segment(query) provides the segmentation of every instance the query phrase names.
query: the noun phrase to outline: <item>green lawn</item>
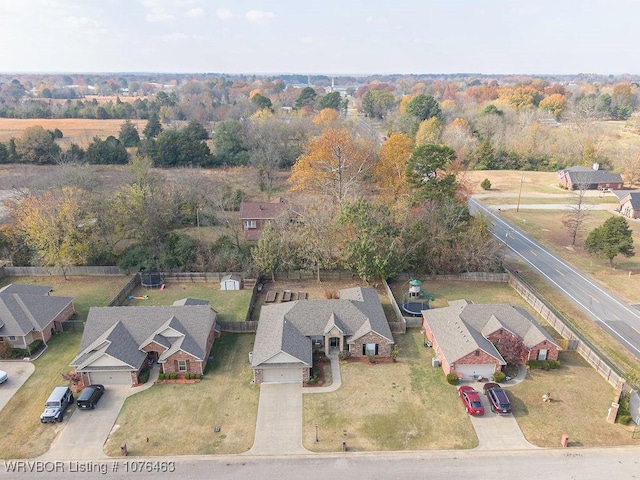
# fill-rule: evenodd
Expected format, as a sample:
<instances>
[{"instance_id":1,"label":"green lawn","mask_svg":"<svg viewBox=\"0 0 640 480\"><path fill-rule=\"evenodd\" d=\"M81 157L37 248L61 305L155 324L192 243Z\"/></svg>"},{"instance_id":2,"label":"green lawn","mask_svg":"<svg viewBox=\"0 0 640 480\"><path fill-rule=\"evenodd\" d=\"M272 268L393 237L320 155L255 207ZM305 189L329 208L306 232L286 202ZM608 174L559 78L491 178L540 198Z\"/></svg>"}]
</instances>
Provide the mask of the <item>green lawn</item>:
<instances>
[{"instance_id":1,"label":"green lawn","mask_svg":"<svg viewBox=\"0 0 640 480\"><path fill-rule=\"evenodd\" d=\"M528 441L533 444L542 447L559 447L562 434L568 434L571 446L595 447L602 446L633 445L640 446L640 436L632 439L630 427L606 423L607 410L614 399L614 389L576 352L561 352L560 359L562 365L559 370L531 370L524 381L508 390L513 403L513 413ZM546 392L551 392L553 401L549 403L541 401L541 397Z\"/></svg>"},{"instance_id":2,"label":"green lawn","mask_svg":"<svg viewBox=\"0 0 640 480\"><path fill-rule=\"evenodd\" d=\"M124 305L141 306L170 305L175 301L187 297L208 300L219 313L218 321L245 321L251 299L252 289L247 289L232 291L226 291L220 290L220 284L216 282L206 283L195 282L191 283L167 283L164 290L139 287L132 293L133 296L148 297L148 299L136 300L127 300Z\"/></svg>"},{"instance_id":3,"label":"green lawn","mask_svg":"<svg viewBox=\"0 0 640 480\"><path fill-rule=\"evenodd\" d=\"M127 399L116 421L117 426L106 443L105 450L108 455L116 456L120 455L120 445L125 442L131 455L197 455L241 453L249 449L253 443L259 395L259 388L252 384L252 373L248 361L248 354L253 348L254 335L226 333L216 341L212 349L213 362L208 366L202 381L196 384L172 384L156 385ZM214 431L216 426L220 427L219 434Z\"/></svg>"},{"instance_id":4,"label":"green lawn","mask_svg":"<svg viewBox=\"0 0 640 480\"><path fill-rule=\"evenodd\" d=\"M74 298L74 305L79 320L86 320L89 308L93 306L106 306L128 282L130 277L124 276L68 277L67 281L63 277L54 276L50 277L5 277L0 282L0 287L13 283L29 285L48 286L53 288L52 295Z\"/></svg>"},{"instance_id":5,"label":"green lawn","mask_svg":"<svg viewBox=\"0 0 640 480\"><path fill-rule=\"evenodd\" d=\"M477 437L454 387L446 383L442 370L431 366L432 350L424 347L424 339L419 330L413 329L406 334L395 337L400 349L398 363L341 362L342 387L335 392L323 394L304 394L303 441L307 449L320 452L339 451L344 440L350 451L448 449L467 449L477 446ZM319 424L320 442L315 442L315 424Z\"/></svg>"},{"instance_id":6,"label":"green lawn","mask_svg":"<svg viewBox=\"0 0 640 480\"><path fill-rule=\"evenodd\" d=\"M44 404L54 387L69 385L60 375L70 371L69 364L77 353L81 337L80 333L60 333L52 338L46 352L34 361L35 371L4 408L0 412L0 425L2 425L2 435L0 435L0 458L33 458L43 454L48 450L57 433L64 427L64 423L44 424L40 423L40 415L44 409ZM67 412L72 412L75 406L71 406Z\"/></svg>"}]
</instances>

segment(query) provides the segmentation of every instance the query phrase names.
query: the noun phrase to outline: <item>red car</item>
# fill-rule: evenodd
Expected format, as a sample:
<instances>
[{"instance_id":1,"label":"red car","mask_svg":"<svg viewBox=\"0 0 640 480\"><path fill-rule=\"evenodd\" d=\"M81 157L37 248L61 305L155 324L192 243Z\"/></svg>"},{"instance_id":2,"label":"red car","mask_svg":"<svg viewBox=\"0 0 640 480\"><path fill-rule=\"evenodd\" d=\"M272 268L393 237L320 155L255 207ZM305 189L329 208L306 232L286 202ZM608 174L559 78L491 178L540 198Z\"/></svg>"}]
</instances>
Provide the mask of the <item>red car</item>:
<instances>
[{"instance_id":1,"label":"red car","mask_svg":"<svg viewBox=\"0 0 640 480\"><path fill-rule=\"evenodd\" d=\"M481 401L480 397L477 391L472 387L467 385L463 385L458 388L458 392L467 412L471 415L478 416L484 415L484 408Z\"/></svg>"}]
</instances>

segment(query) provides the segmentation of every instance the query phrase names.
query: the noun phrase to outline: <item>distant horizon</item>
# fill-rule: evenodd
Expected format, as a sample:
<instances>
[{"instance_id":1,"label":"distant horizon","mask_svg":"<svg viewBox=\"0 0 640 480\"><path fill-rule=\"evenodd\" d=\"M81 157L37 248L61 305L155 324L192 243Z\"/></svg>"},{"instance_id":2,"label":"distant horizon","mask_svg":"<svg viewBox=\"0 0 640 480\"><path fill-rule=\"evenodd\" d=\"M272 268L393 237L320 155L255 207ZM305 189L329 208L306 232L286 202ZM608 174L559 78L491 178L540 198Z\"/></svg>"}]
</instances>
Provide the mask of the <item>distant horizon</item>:
<instances>
[{"instance_id":1,"label":"distant horizon","mask_svg":"<svg viewBox=\"0 0 640 480\"><path fill-rule=\"evenodd\" d=\"M579 3L568 0L482 0L397 0L391 3L382 0L352 1L327 0L303 4L289 0L272 2L217 0L214 5L204 0L111 0L100 2L81 0L25 0L14 2L0 1L0 40L6 47L0 50L0 65L4 71L25 74L67 73L154 72L170 73L225 72L229 75L251 74L275 76L279 72L337 72L335 76L404 75L454 74L446 72L492 72L484 75L579 75L572 72L609 72L595 75L639 75L640 55L635 34L640 11L640 0L601 0ZM520 73L516 72L557 72L548 74Z\"/></svg>"}]
</instances>

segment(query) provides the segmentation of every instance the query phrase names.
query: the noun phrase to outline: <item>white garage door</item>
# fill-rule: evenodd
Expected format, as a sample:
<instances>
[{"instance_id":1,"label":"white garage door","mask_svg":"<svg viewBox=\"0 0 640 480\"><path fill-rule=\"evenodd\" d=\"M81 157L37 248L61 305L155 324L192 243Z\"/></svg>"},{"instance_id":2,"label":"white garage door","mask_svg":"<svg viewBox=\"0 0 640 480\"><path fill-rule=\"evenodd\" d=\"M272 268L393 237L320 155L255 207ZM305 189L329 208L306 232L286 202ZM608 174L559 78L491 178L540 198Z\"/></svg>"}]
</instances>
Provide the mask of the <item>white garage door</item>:
<instances>
[{"instance_id":1,"label":"white garage door","mask_svg":"<svg viewBox=\"0 0 640 480\"><path fill-rule=\"evenodd\" d=\"M301 368L297 367L298 368L281 368L263 369L263 383L302 383L302 372Z\"/></svg>"},{"instance_id":2,"label":"white garage door","mask_svg":"<svg viewBox=\"0 0 640 480\"><path fill-rule=\"evenodd\" d=\"M465 378L471 378L479 375L491 379L494 372L494 365L490 364L466 365L462 365L456 364L455 369L456 373L463 373Z\"/></svg>"},{"instance_id":3,"label":"white garage door","mask_svg":"<svg viewBox=\"0 0 640 480\"><path fill-rule=\"evenodd\" d=\"M100 372L91 372L89 376L92 384L115 385L131 385L131 374L127 371L104 371Z\"/></svg>"}]
</instances>

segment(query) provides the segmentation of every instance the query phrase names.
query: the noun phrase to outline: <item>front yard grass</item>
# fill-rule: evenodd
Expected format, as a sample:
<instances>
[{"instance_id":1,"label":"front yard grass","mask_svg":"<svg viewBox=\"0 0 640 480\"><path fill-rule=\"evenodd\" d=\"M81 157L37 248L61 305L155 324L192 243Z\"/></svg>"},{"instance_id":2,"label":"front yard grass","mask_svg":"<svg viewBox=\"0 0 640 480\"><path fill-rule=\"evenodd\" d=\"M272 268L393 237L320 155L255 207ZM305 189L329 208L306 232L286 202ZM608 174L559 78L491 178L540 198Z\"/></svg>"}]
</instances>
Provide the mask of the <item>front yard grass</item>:
<instances>
[{"instance_id":1,"label":"front yard grass","mask_svg":"<svg viewBox=\"0 0 640 480\"><path fill-rule=\"evenodd\" d=\"M341 362L342 386L336 393L304 394L303 441L305 448L318 452L340 451L344 440L349 451L448 449L464 449L476 447L478 442L471 423L457 395L456 388L446 383L442 370L431 366L432 350L424 347L424 338L418 329L395 337L400 349L398 363ZM315 424L319 426L319 442L315 442Z\"/></svg>"},{"instance_id":2,"label":"front yard grass","mask_svg":"<svg viewBox=\"0 0 640 480\"><path fill-rule=\"evenodd\" d=\"M541 447L559 447L562 435L566 433L569 437L570 446L592 447L630 445L640 445L640 437L633 440L631 428L606 422L607 411L614 399L614 389L576 352L561 352L559 358L562 365L560 369L547 371L531 369L524 381L508 389L513 403L513 413L528 442ZM553 400L549 403L543 402L541 396L550 391Z\"/></svg>"},{"instance_id":3,"label":"front yard grass","mask_svg":"<svg viewBox=\"0 0 640 480\"><path fill-rule=\"evenodd\" d=\"M259 388L251 384L252 374L248 361L248 353L253 349L254 335L224 333L214 344L211 354L214 360L208 365L202 382L194 384L171 384L155 385L144 391L127 398L105 447L105 452L112 456L120 456L120 445L126 442L129 454L142 456L232 454L246 452L253 444L259 394ZM218 434L214 430L216 426L220 427Z\"/></svg>"},{"instance_id":4,"label":"front yard grass","mask_svg":"<svg viewBox=\"0 0 640 480\"><path fill-rule=\"evenodd\" d=\"M12 458L33 458L43 454L48 450L57 433L64 427L65 423L44 424L40 423L40 415L44 409L45 402L54 387L70 384L61 378L61 373L67 373L70 369L69 364L77 353L81 337L80 333L68 333L64 332L52 337L44 354L34 361L35 369L33 373L0 412L0 425L2 425L2 435L0 435L0 457L5 459ZM65 415L66 418L75 407L71 406Z\"/></svg>"},{"instance_id":5,"label":"front yard grass","mask_svg":"<svg viewBox=\"0 0 640 480\"><path fill-rule=\"evenodd\" d=\"M148 306L171 305L175 301L188 297L198 299L208 300L215 309L219 312L218 321L233 321L238 322L245 321L251 299L252 289L222 291L218 282L204 283L200 282L184 283L167 283L165 289L139 287L132 292L133 296L144 297L148 295L148 299L129 299L123 305L134 306Z\"/></svg>"}]
</instances>

